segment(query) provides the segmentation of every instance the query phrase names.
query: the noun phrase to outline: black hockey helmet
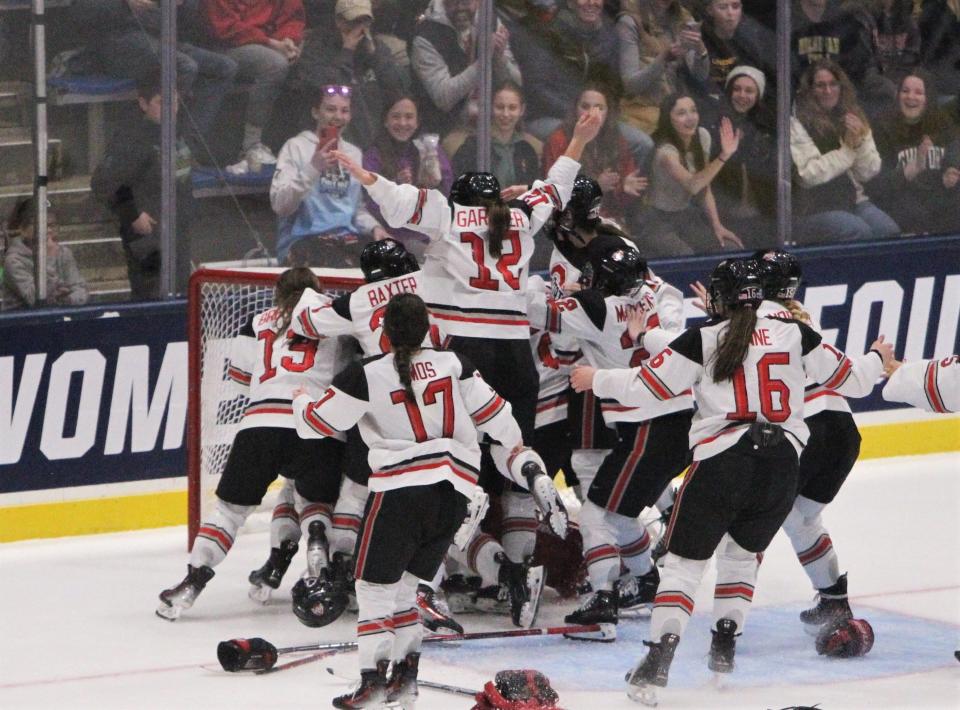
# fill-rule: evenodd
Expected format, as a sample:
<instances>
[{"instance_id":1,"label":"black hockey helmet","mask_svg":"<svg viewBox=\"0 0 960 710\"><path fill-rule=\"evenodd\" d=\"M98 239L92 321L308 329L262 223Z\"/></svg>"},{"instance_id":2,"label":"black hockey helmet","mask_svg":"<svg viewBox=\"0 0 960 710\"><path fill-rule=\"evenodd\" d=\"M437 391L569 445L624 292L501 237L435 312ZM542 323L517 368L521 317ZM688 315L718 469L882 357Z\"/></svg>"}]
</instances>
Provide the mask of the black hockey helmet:
<instances>
[{"instance_id":1,"label":"black hockey helmet","mask_svg":"<svg viewBox=\"0 0 960 710\"><path fill-rule=\"evenodd\" d=\"M591 177L581 174L576 177L571 197L557 219L557 229L564 234L568 234L578 227L585 228L595 227L600 221L600 207L603 196L603 192L598 182Z\"/></svg>"},{"instance_id":2,"label":"black hockey helmet","mask_svg":"<svg viewBox=\"0 0 960 710\"><path fill-rule=\"evenodd\" d=\"M597 289L609 295L627 295L641 285L647 270L647 264L637 249L625 243L621 237L607 234L601 234L590 242L587 247L591 276L589 287Z\"/></svg>"},{"instance_id":3,"label":"black hockey helmet","mask_svg":"<svg viewBox=\"0 0 960 710\"><path fill-rule=\"evenodd\" d=\"M715 309L715 304L721 304L726 307L734 307L748 306L756 308L763 299L764 294L760 268L757 262L752 259L725 259L716 266L711 275L708 289L710 298L711 308Z\"/></svg>"},{"instance_id":4,"label":"black hockey helmet","mask_svg":"<svg viewBox=\"0 0 960 710\"><path fill-rule=\"evenodd\" d=\"M369 283L410 273L420 268L414 255L407 251L403 243L394 239L388 238L378 241L369 242L363 249L360 258L360 264L365 280Z\"/></svg>"},{"instance_id":5,"label":"black hockey helmet","mask_svg":"<svg viewBox=\"0 0 960 710\"><path fill-rule=\"evenodd\" d=\"M291 590L292 608L295 615L306 626L315 628L327 625L338 619L346 609L349 603L348 595L342 586L331 580L328 575L327 570L322 570L320 577L306 577L299 580Z\"/></svg>"},{"instance_id":6,"label":"black hockey helmet","mask_svg":"<svg viewBox=\"0 0 960 710\"><path fill-rule=\"evenodd\" d=\"M799 261L796 256L787 252L772 249L770 250L759 250L753 254L753 258L758 264L766 298L787 299L794 299L801 283L802 272Z\"/></svg>"},{"instance_id":7,"label":"black hockey helmet","mask_svg":"<svg viewBox=\"0 0 960 710\"><path fill-rule=\"evenodd\" d=\"M450 190L449 201L451 205L455 203L462 206L482 206L482 200L497 200L500 196L501 187L496 176L488 172L465 172L456 178Z\"/></svg>"}]
</instances>

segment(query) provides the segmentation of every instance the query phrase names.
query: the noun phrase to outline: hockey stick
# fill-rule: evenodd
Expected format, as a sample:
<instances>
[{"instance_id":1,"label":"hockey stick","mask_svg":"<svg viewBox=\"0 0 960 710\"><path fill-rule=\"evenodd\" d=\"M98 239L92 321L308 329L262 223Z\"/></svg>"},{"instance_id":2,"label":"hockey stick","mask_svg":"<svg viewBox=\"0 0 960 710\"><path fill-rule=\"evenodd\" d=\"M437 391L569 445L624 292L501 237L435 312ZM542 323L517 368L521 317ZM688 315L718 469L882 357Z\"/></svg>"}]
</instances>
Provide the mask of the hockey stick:
<instances>
[{"instance_id":1,"label":"hockey stick","mask_svg":"<svg viewBox=\"0 0 960 710\"><path fill-rule=\"evenodd\" d=\"M342 650L353 650L351 649L336 649L334 650L321 651L302 658L275 665L271 667L252 671L256 675L260 675L273 673L297 667L311 663L333 655Z\"/></svg>"},{"instance_id":2,"label":"hockey stick","mask_svg":"<svg viewBox=\"0 0 960 710\"><path fill-rule=\"evenodd\" d=\"M475 697L478 691L472 690L468 688L450 685L418 678L417 681L418 686L455 694L468 696L472 698ZM339 674L332 667L327 667L326 670L332 676L348 681L355 682L357 678L352 678Z\"/></svg>"},{"instance_id":3,"label":"hockey stick","mask_svg":"<svg viewBox=\"0 0 960 710\"><path fill-rule=\"evenodd\" d=\"M297 652L353 650L357 648L357 642L336 642L277 648L263 639L236 639L220 642L217 649L217 654L223 669L229 672L246 671L263 671L274 667L280 655ZM522 629L429 636L423 639L423 643L476 640L584 633L602 631L599 624Z\"/></svg>"}]
</instances>

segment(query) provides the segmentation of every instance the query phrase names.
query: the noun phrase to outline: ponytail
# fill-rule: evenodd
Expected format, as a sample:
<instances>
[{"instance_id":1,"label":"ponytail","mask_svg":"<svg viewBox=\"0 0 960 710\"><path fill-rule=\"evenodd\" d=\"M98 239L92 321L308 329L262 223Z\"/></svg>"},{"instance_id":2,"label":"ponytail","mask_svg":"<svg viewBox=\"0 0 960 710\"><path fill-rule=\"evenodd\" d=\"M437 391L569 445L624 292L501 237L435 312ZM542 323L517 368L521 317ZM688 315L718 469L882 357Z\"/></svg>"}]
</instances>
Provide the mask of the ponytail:
<instances>
[{"instance_id":1,"label":"ponytail","mask_svg":"<svg viewBox=\"0 0 960 710\"><path fill-rule=\"evenodd\" d=\"M294 267L283 272L278 279L275 287L274 298L274 306L278 312L276 331L279 334L285 334L292 320L292 312L307 287L319 291L320 289L319 283L313 272L308 267Z\"/></svg>"},{"instance_id":2,"label":"ponytail","mask_svg":"<svg viewBox=\"0 0 960 710\"><path fill-rule=\"evenodd\" d=\"M715 356L713 379L718 382L731 380L737 368L741 366L747 354L757 320L755 308L744 306L731 309L727 327L720 339Z\"/></svg>"},{"instance_id":3,"label":"ponytail","mask_svg":"<svg viewBox=\"0 0 960 710\"><path fill-rule=\"evenodd\" d=\"M420 351L422 343L429 329L429 319L426 305L420 297L411 293L406 293L395 296L388 303L383 322L384 333L390 341L394 359L394 365L408 401L414 401L414 394L412 386L411 367L412 358Z\"/></svg>"},{"instance_id":4,"label":"ponytail","mask_svg":"<svg viewBox=\"0 0 960 710\"><path fill-rule=\"evenodd\" d=\"M496 200L485 200L483 205L486 209L487 223L487 241L490 253L493 257L500 257L502 253L502 243L511 225L511 209L501 198Z\"/></svg>"},{"instance_id":5,"label":"ponytail","mask_svg":"<svg viewBox=\"0 0 960 710\"><path fill-rule=\"evenodd\" d=\"M812 325L812 319L808 312L804 310L801 303L794 299L786 299L783 303L788 309L794 319L802 322L808 325Z\"/></svg>"}]
</instances>

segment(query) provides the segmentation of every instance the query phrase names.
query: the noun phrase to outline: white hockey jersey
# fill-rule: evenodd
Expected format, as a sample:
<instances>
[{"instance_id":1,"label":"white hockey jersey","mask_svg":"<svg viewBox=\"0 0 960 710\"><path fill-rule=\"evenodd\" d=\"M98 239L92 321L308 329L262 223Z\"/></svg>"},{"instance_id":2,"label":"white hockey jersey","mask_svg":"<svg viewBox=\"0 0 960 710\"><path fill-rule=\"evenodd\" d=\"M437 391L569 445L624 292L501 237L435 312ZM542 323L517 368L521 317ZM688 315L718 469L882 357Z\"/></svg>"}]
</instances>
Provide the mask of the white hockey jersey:
<instances>
[{"instance_id":1,"label":"white hockey jersey","mask_svg":"<svg viewBox=\"0 0 960 710\"><path fill-rule=\"evenodd\" d=\"M294 389L304 386L308 391L321 392L328 387L335 374L346 365L349 353L340 339L332 338L319 341L297 337L290 328L282 335L277 332L279 309L272 308L254 316L248 321L233 341L226 376L237 384L248 387L249 404L239 425L239 430L254 427L271 427L294 428L291 400Z\"/></svg>"},{"instance_id":2,"label":"white hockey jersey","mask_svg":"<svg viewBox=\"0 0 960 710\"><path fill-rule=\"evenodd\" d=\"M560 300L531 297L529 312L533 325L541 325L550 332L577 338L586 360L594 367L608 369L640 366L651 356L645 342L636 342L630 337L627 321L634 309L639 308L645 312L648 333L643 339L652 338L657 345L656 353L678 334L660 329L655 296L652 290L644 284L631 296L605 296L597 290L589 289ZM651 407L637 408L615 400L601 398L601 411L606 423L643 421L693 407L691 392L686 390Z\"/></svg>"},{"instance_id":3,"label":"white hockey jersey","mask_svg":"<svg viewBox=\"0 0 960 710\"><path fill-rule=\"evenodd\" d=\"M804 383L806 375L846 396L861 397L870 393L883 368L879 354L874 351L852 359L823 342L819 334L799 321L763 317L758 320L747 355L731 381L713 382L706 366L715 358L719 338L727 328L727 321L709 323L688 329L641 368L630 370L599 370L594 378L593 389L597 396L611 398L628 405L650 409L692 386L698 407L690 430L690 444L696 461L709 458L734 445L752 421L768 422L781 425L799 453L810 435L804 420Z\"/></svg>"},{"instance_id":4,"label":"white hockey jersey","mask_svg":"<svg viewBox=\"0 0 960 710\"><path fill-rule=\"evenodd\" d=\"M808 418L824 411L832 411L852 413L851 409L843 395L807 377L804 402L804 417ZM773 301L763 301L758 309L758 316L769 316L790 319L794 317L790 310L783 305ZM822 333L821 325L811 318L811 322L807 324L818 333ZM798 302L801 308L803 303Z\"/></svg>"},{"instance_id":5,"label":"white hockey jersey","mask_svg":"<svg viewBox=\"0 0 960 710\"><path fill-rule=\"evenodd\" d=\"M546 182L536 180L532 188L511 203L511 227L504 239L500 258L492 256L486 242L486 209L479 207L450 206L446 196L436 190L419 189L411 185L398 185L382 177L366 188L391 227L406 227L426 234L431 242L426 251L424 296L428 306L447 334L498 339L525 339L529 337L529 323L526 312L527 267L534 250L533 238L554 211L561 209L569 198L580 164L569 158L561 156L550 169Z\"/></svg>"},{"instance_id":6,"label":"white hockey jersey","mask_svg":"<svg viewBox=\"0 0 960 710\"><path fill-rule=\"evenodd\" d=\"M568 419L569 376L573 366L582 356L578 343L575 339L550 333L543 329L532 326L530 339L534 362L537 370L539 384L535 423L535 429ZM528 294L535 299L540 293L545 295L552 289L538 276L531 276L528 283Z\"/></svg>"},{"instance_id":7,"label":"white hockey jersey","mask_svg":"<svg viewBox=\"0 0 960 710\"><path fill-rule=\"evenodd\" d=\"M423 349L411 361L412 386L415 396L414 403L407 399L395 367L393 353L380 355L352 365L338 375L324 395L317 402L301 395L294 402L297 431L304 439L330 436L358 424L361 436L369 448L370 490L376 492L411 486L427 485L446 480L467 497L471 496L478 479L480 462L478 429L511 450L522 443L521 432L511 413L511 406L486 383L468 360L452 352Z\"/></svg>"},{"instance_id":8,"label":"white hockey jersey","mask_svg":"<svg viewBox=\"0 0 960 710\"><path fill-rule=\"evenodd\" d=\"M365 357L390 352L389 341L383 333L383 318L388 303L393 296L403 293L423 294L423 274L421 270L404 275L362 285L354 291L332 299L311 289L305 289L293 312L292 329L297 333L311 339L344 335L353 336L359 343ZM432 321L431 327L424 344L428 346L441 347L443 343L439 329Z\"/></svg>"},{"instance_id":9,"label":"white hockey jersey","mask_svg":"<svg viewBox=\"0 0 960 710\"><path fill-rule=\"evenodd\" d=\"M945 358L904 363L891 376L881 392L886 401L906 403L929 412L947 413L960 411L960 355L955 354Z\"/></svg>"}]
</instances>

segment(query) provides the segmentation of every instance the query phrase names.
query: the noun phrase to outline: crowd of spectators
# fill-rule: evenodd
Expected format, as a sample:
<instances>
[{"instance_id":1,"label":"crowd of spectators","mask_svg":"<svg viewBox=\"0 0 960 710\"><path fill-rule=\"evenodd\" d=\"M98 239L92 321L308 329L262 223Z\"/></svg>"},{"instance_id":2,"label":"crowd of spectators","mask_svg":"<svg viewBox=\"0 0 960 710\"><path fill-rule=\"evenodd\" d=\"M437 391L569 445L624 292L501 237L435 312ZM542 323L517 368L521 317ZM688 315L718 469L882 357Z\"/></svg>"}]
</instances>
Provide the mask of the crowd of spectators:
<instances>
[{"instance_id":1,"label":"crowd of spectators","mask_svg":"<svg viewBox=\"0 0 960 710\"><path fill-rule=\"evenodd\" d=\"M583 171L598 180L604 191L603 214L620 222L650 257L753 248L773 243L776 220L776 136L788 130L792 160L794 239L800 245L960 229L960 108L960 4L955 0L792 0L792 115L776 119L776 33L771 4L746 0L496 0L490 43L493 59L492 168L509 196L545 173L566 143L578 113L599 106L604 116L604 129L583 155ZM276 253L284 262L343 267L354 263L361 243L393 233L418 254L424 248L416 235L387 228L358 185L328 155L335 148L355 155L365 166L400 182L446 189L455 175L474 166L479 95L478 0L180 0L179 89L189 121L183 131L185 157L219 127L224 95L241 89L246 95L238 158L226 170L235 174L272 176L269 201L277 220ZM150 268L157 226L154 173L147 157L159 140L148 97L140 94L143 121L119 137L94 176L94 189L119 216L136 297L156 293L141 277ZM157 64L157 0L74 0L98 35L89 47L106 73L141 77Z\"/></svg>"}]
</instances>

